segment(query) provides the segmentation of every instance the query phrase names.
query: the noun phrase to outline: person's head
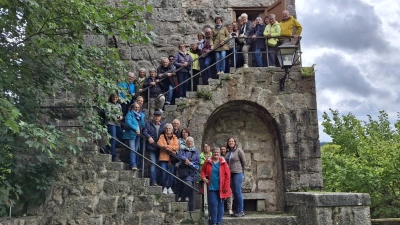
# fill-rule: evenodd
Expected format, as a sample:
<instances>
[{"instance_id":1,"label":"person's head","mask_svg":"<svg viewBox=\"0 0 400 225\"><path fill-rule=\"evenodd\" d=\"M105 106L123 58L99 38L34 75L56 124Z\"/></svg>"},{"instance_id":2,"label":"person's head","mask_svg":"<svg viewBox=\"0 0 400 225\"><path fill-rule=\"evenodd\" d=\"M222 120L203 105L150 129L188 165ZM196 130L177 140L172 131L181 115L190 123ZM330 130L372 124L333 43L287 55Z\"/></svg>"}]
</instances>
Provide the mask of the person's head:
<instances>
[{"instance_id":1,"label":"person's head","mask_svg":"<svg viewBox=\"0 0 400 225\"><path fill-rule=\"evenodd\" d=\"M173 134L173 127L171 123L167 123L165 126L164 131L166 135L170 135Z\"/></svg>"},{"instance_id":2,"label":"person's head","mask_svg":"<svg viewBox=\"0 0 400 225\"><path fill-rule=\"evenodd\" d=\"M180 126L180 121L178 119L174 119L172 123L174 130L179 130Z\"/></svg>"},{"instance_id":3,"label":"person's head","mask_svg":"<svg viewBox=\"0 0 400 225\"><path fill-rule=\"evenodd\" d=\"M243 24L243 20L241 16L240 15L237 19L237 23L240 25Z\"/></svg>"},{"instance_id":4,"label":"person's head","mask_svg":"<svg viewBox=\"0 0 400 225\"><path fill-rule=\"evenodd\" d=\"M232 149L236 148L236 140L232 137L230 137L227 141L227 146L226 144L227 149Z\"/></svg>"},{"instance_id":5,"label":"person's head","mask_svg":"<svg viewBox=\"0 0 400 225\"><path fill-rule=\"evenodd\" d=\"M274 24L276 22L275 18L276 18L275 14L270 14L268 17L270 24Z\"/></svg>"},{"instance_id":6,"label":"person's head","mask_svg":"<svg viewBox=\"0 0 400 225\"><path fill-rule=\"evenodd\" d=\"M212 159L215 160L219 160L221 153L221 151L219 147L214 147L212 151Z\"/></svg>"},{"instance_id":7,"label":"person's head","mask_svg":"<svg viewBox=\"0 0 400 225\"><path fill-rule=\"evenodd\" d=\"M179 51L184 52L186 51L186 47L184 43L182 43L178 45Z\"/></svg>"},{"instance_id":8,"label":"person's head","mask_svg":"<svg viewBox=\"0 0 400 225\"><path fill-rule=\"evenodd\" d=\"M206 37L210 37L211 35L211 28L206 28L205 31L205 35Z\"/></svg>"},{"instance_id":9,"label":"person's head","mask_svg":"<svg viewBox=\"0 0 400 225\"><path fill-rule=\"evenodd\" d=\"M108 102L113 103L117 103L119 99L118 95L114 93L113 93L109 95Z\"/></svg>"},{"instance_id":10,"label":"person's head","mask_svg":"<svg viewBox=\"0 0 400 225\"><path fill-rule=\"evenodd\" d=\"M205 153L209 153L210 151L210 146L208 144L204 144L203 151Z\"/></svg>"},{"instance_id":11,"label":"person's head","mask_svg":"<svg viewBox=\"0 0 400 225\"><path fill-rule=\"evenodd\" d=\"M161 63L162 67L168 67L169 63L169 59L166 57L162 57L161 59Z\"/></svg>"},{"instance_id":12,"label":"person's head","mask_svg":"<svg viewBox=\"0 0 400 225\"><path fill-rule=\"evenodd\" d=\"M242 19L245 24L248 20L248 15L245 13L244 12L241 16Z\"/></svg>"},{"instance_id":13,"label":"person's head","mask_svg":"<svg viewBox=\"0 0 400 225\"><path fill-rule=\"evenodd\" d=\"M264 19L264 24L267 25L270 23L269 16L265 16Z\"/></svg>"},{"instance_id":14,"label":"person's head","mask_svg":"<svg viewBox=\"0 0 400 225\"><path fill-rule=\"evenodd\" d=\"M190 45L190 49L195 50L193 51L197 50L198 46L197 43L191 43Z\"/></svg>"},{"instance_id":15,"label":"person's head","mask_svg":"<svg viewBox=\"0 0 400 225\"><path fill-rule=\"evenodd\" d=\"M135 76L133 72L129 72L128 75L128 80L131 84L135 79Z\"/></svg>"},{"instance_id":16,"label":"person's head","mask_svg":"<svg viewBox=\"0 0 400 225\"><path fill-rule=\"evenodd\" d=\"M153 116L153 122L155 123L159 123L161 120L161 112L159 111L154 111Z\"/></svg>"},{"instance_id":17,"label":"person's head","mask_svg":"<svg viewBox=\"0 0 400 225\"><path fill-rule=\"evenodd\" d=\"M154 78L155 78L157 74L156 73L156 69L153 68L149 70L150 76Z\"/></svg>"},{"instance_id":18,"label":"person's head","mask_svg":"<svg viewBox=\"0 0 400 225\"><path fill-rule=\"evenodd\" d=\"M285 20L289 19L290 15L288 10L284 10L282 13L282 19Z\"/></svg>"},{"instance_id":19,"label":"person's head","mask_svg":"<svg viewBox=\"0 0 400 225\"><path fill-rule=\"evenodd\" d=\"M190 148L192 148L194 145L194 141L193 137L190 136L186 138L186 146Z\"/></svg>"},{"instance_id":20,"label":"person's head","mask_svg":"<svg viewBox=\"0 0 400 225\"><path fill-rule=\"evenodd\" d=\"M185 140L190 136L190 132L187 128L183 128L185 129L182 129L181 133L181 137Z\"/></svg>"},{"instance_id":21,"label":"person's head","mask_svg":"<svg viewBox=\"0 0 400 225\"><path fill-rule=\"evenodd\" d=\"M201 32L200 32L197 34L198 40L203 40L205 38L205 34Z\"/></svg>"},{"instance_id":22,"label":"person's head","mask_svg":"<svg viewBox=\"0 0 400 225\"><path fill-rule=\"evenodd\" d=\"M135 103L139 104L140 107L142 107L144 102L144 98L142 96L138 96L136 99Z\"/></svg>"},{"instance_id":23,"label":"person's head","mask_svg":"<svg viewBox=\"0 0 400 225\"><path fill-rule=\"evenodd\" d=\"M218 16L217 17L216 16L214 20L217 25L221 25L223 21L222 17Z\"/></svg>"},{"instance_id":24,"label":"person's head","mask_svg":"<svg viewBox=\"0 0 400 225\"><path fill-rule=\"evenodd\" d=\"M141 107L137 102L135 102L130 106L130 110L132 110L136 112L139 112Z\"/></svg>"},{"instance_id":25,"label":"person's head","mask_svg":"<svg viewBox=\"0 0 400 225\"><path fill-rule=\"evenodd\" d=\"M255 19L253 22L252 20L252 27L256 27L257 24Z\"/></svg>"},{"instance_id":26,"label":"person's head","mask_svg":"<svg viewBox=\"0 0 400 225\"><path fill-rule=\"evenodd\" d=\"M227 151L226 147L225 146L221 146L220 148L221 152L221 155L224 156L226 155Z\"/></svg>"},{"instance_id":27,"label":"person's head","mask_svg":"<svg viewBox=\"0 0 400 225\"><path fill-rule=\"evenodd\" d=\"M229 33L232 33L233 32L233 28L232 24L229 24L226 26Z\"/></svg>"},{"instance_id":28,"label":"person's head","mask_svg":"<svg viewBox=\"0 0 400 225\"><path fill-rule=\"evenodd\" d=\"M146 69L142 68L140 68L139 71L139 77L144 78L142 77L146 77Z\"/></svg>"},{"instance_id":29,"label":"person's head","mask_svg":"<svg viewBox=\"0 0 400 225\"><path fill-rule=\"evenodd\" d=\"M174 56L173 55L169 55L168 58L170 63L174 63Z\"/></svg>"},{"instance_id":30,"label":"person's head","mask_svg":"<svg viewBox=\"0 0 400 225\"><path fill-rule=\"evenodd\" d=\"M234 32L238 31L239 26L237 22L233 22L232 25L232 31Z\"/></svg>"},{"instance_id":31,"label":"person's head","mask_svg":"<svg viewBox=\"0 0 400 225\"><path fill-rule=\"evenodd\" d=\"M256 24L263 24L263 21L261 17L257 17L255 21L256 21Z\"/></svg>"}]
</instances>

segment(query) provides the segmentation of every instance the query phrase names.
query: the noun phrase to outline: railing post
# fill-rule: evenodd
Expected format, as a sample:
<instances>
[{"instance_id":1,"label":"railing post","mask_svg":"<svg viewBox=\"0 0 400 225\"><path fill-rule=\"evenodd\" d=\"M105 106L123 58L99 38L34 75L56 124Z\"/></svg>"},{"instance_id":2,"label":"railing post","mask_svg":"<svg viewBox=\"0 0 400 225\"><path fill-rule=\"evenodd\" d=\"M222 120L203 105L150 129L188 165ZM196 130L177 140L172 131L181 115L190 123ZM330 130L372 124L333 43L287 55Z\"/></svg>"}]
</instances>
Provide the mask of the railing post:
<instances>
[{"instance_id":1,"label":"railing post","mask_svg":"<svg viewBox=\"0 0 400 225\"><path fill-rule=\"evenodd\" d=\"M236 72L236 41L235 43L236 39L234 38L233 52L234 56L233 59L234 57L234 66Z\"/></svg>"},{"instance_id":2,"label":"railing post","mask_svg":"<svg viewBox=\"0 0 400 225\"><path fill-rule=\"evenodd\" d=\"M146 142L145 138L141 138L142 140L142 151L143 149L142 153L142 157L143 155L142 160L142 178L144 178L144 174L145 162L144 155L145 157L146 147Z\"/></svg>"},{"instance_id":3,"label":"railing post","mask_svg":"<svg viewBox=\"0 0 400 225\"><path fill-rule=\"evenodd\" d=\"M204 206L203 204L204 217L207 221L207 223L209 219L208 202L208 194L207 183L203 182L203 198Z\"/></svg>"},{"instance_id":4,"label":"railing post","mask_svg":"<svg viewBox=\"0 0 400 225\"><path fill-rule=\"evenodd\" d=\"M150 89L151 88L147 89L147 107L149 115L149 117L153 115L150 115Z\"/></svg>"},{"instance_id":5,"label":"railing post","mask_svg":"<svg viewBox=\"0 0 400 225\"><path fill-rule=\"evenodd\" d=\"M193 90L193 75L194 77L193 70L193 63L192 61L192 65L190 73L191 77L190 75L191 89L192 92Z\"/></svg>"},{"instance_id":6,"label":"railing post","mask_svg":"<svg viewBox=\"0 0 400 225\"><path fill-rule=\"evenodd\" d=\"M266 44L267 54L267 67L271 66L269 64L269 48L268 44ZM267 40L267 39L266 38L266 40ZM268 42L267 41L267 43L268 43Z\"/></svg>"}]
</instances>

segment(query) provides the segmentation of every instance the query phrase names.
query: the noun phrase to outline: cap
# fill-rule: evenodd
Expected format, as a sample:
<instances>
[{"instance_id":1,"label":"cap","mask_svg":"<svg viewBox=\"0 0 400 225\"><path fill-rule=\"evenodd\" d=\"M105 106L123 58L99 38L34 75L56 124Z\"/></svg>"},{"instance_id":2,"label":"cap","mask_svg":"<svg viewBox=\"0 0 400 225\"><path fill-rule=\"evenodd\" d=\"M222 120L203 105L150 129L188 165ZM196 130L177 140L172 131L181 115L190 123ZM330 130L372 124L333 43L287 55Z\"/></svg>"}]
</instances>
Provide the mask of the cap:
<instances>
[{"instance_id":1,"label":"cap","mask_svg":"<svg viewBox=\"0 0 400 225\"><path fill-rule=\"evenodd\" d=\"M161 111L157 111L159 110L155 111L154 111L153 115L160 115L161 116L162 115Z\"/></svg>"}]
</instances>

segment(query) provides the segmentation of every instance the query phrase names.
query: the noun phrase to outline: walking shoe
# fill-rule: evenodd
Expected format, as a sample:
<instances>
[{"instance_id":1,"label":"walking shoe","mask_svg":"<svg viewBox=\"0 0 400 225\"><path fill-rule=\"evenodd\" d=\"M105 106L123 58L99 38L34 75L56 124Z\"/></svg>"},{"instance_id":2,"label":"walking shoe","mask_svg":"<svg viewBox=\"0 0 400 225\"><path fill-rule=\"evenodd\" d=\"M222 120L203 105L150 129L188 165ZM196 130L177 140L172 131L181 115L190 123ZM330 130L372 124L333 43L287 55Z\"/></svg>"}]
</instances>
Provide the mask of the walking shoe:
<instances>
[{"instance_id":1,"label":"walking shoe","mask_svg":"<svg viewBox=\"0 0 400 225\"><path fill-rule=\"evenodd\" d=\"M167 192L167 188L165 187L164 186L162 193L165 194L169 194Z\"/></svg>"},{"instance_id":2,"label":"walking shoe","mask_svg":"<svg viewBox=\"0 0 400 225\"><path fill-rule=\"evenodd\" d=\"M165 105L170 105L171 104L168 100L167 102L166 100Z\"/></svg>"},{"instance_id":3,"label":"walking shoe","mask_svg":"<svg viewBox=\"0 0 400 225\"><path fill-rule=\"evenodd\" d=\"M189 202L189 198L187 196L185 199L185 202Z\"/></svg>"},{"instance_id":4,"label":"walking shoe","mask_svg":"<svg viewBox=\"0 0 400 225\"><path fill-rule=\"evenodd\" d=\"M234 213L234 217L241 217L245 216L244 212L242 211L240 212L239 212L235 214Z\"/></svg>"},{"instance_id":5,"label":"walking shoe","mask_svg":"<svg viewBox=\"0 0 400 225\"><path fill-rule=\"evenodd\" d=\"M153 183L152 182L150 186L158 186L158 184L154 182Z\"/></svg>"},{"instance_id":6,"label":"walking shoe","mask_svg":"<svg viewBox=\"0 0 400 225\"><path fill-rule=\"evenodd\" d=\"M243 68L247 68L250 67L246 64L244 64Z\"/></svg>"},{"instance_id":7,"label":"walking shoe","mask_svg":"<svg viewBox=\"0 0 400 225\"><path fill-rule=\"evenodd\" d=\"M139 169L135 166L133 166L132 169L134 171L138 170Z\"/></svg>"},{"instance_id":8,"label":"walking shoe","mask_svg":"<svg viewBox=\"0 0 400 225\"><path fill-rule=\"evenodd\" d=\"M181 202L181 197L179 197L177 201L180 202Z\"/></svg>"},{"instance_id":9,"label":"walking shoe","mask_svg":"<svg viewBox=\"0 0 400 225\"><path fill-rule=\"evenodd\" d=\"M220 71L219 75L223 75L224 73L224 71Z\"/></svg>"},{"instance_id":10,"label":"walking shoe","mask_svg":"<svg viewBox=\"0 0 400 225\"><path fill-rule=\"evenodd\" d=\"M170 188L167 189L167 194L174 194L173 190Z\"/></svg>"},{"instance_id":11,"label":"walking shoe","mask_svg":"<svg viewBox=\"0 0 400 225\"><path fill-rule=\"evenodd\" d=\"M234 215L233 211L230 209L229 210L229 215L232 216Z\"/></svg>"}]
</instances>

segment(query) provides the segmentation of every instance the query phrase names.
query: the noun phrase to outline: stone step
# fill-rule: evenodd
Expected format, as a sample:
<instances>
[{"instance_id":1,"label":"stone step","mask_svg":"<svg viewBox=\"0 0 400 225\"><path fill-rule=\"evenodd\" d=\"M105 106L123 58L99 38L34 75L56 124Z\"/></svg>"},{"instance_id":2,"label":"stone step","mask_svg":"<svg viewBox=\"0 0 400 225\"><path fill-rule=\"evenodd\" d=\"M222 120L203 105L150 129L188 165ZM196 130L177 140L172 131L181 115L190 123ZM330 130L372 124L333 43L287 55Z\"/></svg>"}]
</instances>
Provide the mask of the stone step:
<instances>
[{"instance_id":1,"label":"stone step","mask_svg":"<svg viewBox=\"0 0 400 225\"><path fill-rule=\"evenodd\" d=\"M251 224L264 225L297 225L297 219L295 216L280 214L266 214L251 212L245 212L246 215L243 217L236 217L224 216L223 219L223 224L226 225L247 225Z\"/></svg>"}]
</instances>

